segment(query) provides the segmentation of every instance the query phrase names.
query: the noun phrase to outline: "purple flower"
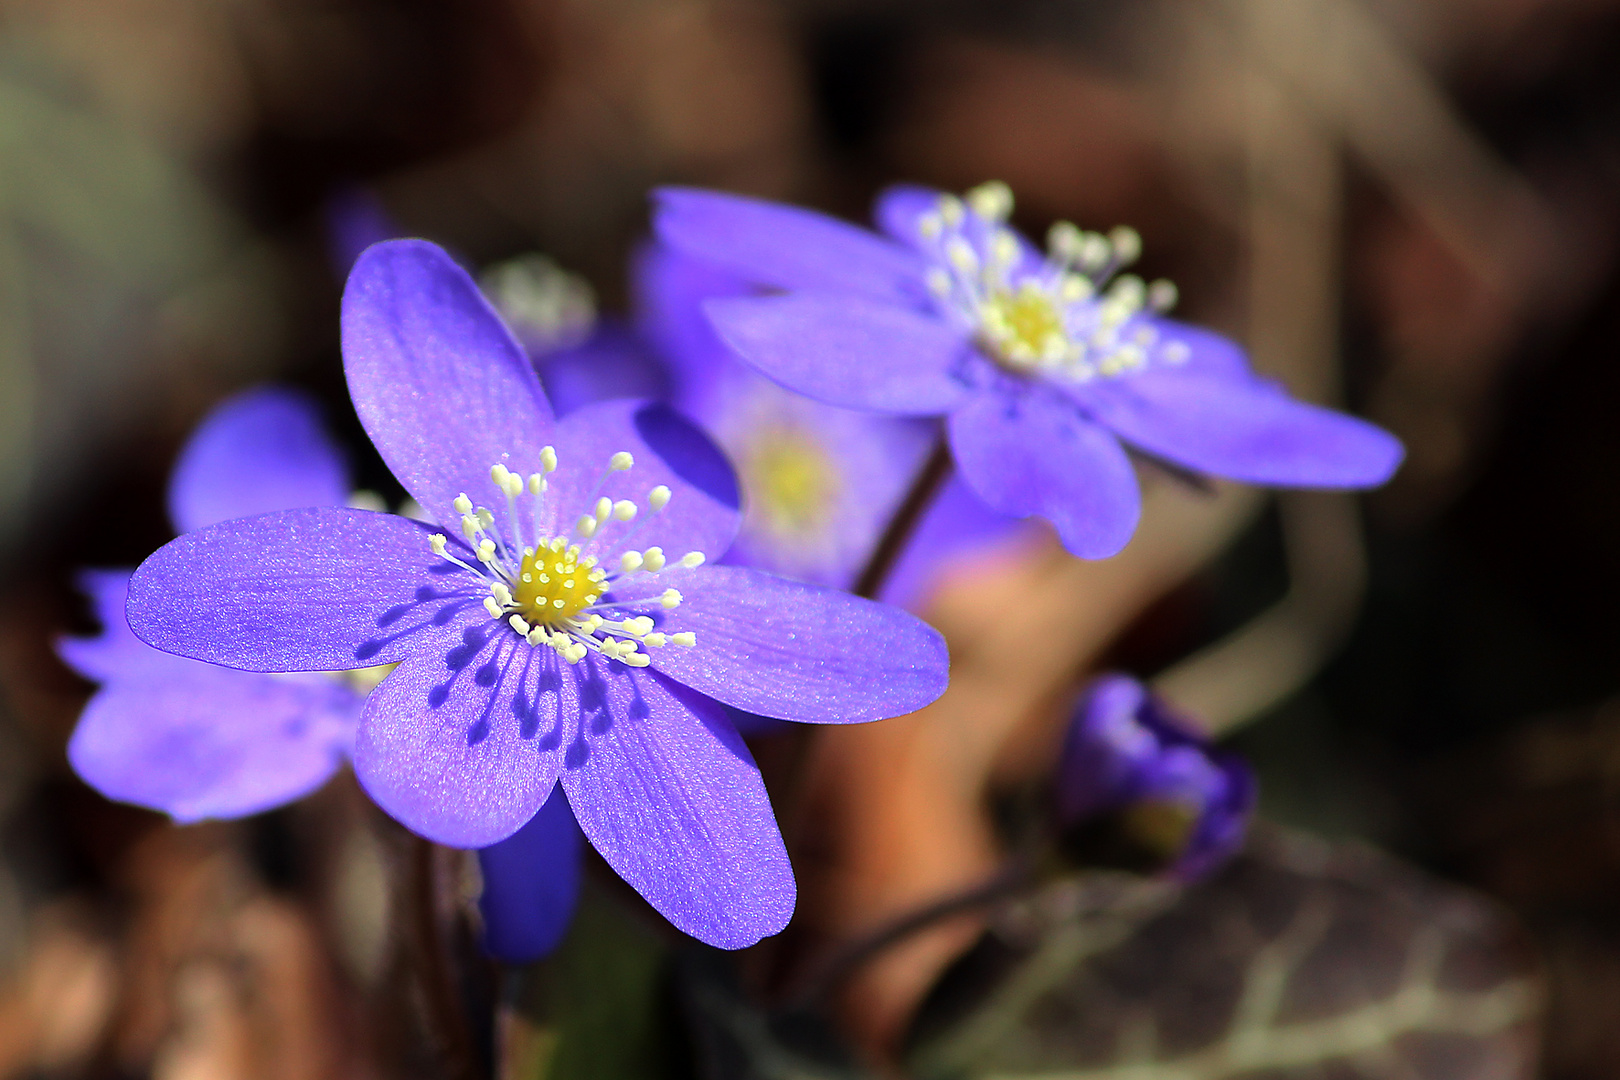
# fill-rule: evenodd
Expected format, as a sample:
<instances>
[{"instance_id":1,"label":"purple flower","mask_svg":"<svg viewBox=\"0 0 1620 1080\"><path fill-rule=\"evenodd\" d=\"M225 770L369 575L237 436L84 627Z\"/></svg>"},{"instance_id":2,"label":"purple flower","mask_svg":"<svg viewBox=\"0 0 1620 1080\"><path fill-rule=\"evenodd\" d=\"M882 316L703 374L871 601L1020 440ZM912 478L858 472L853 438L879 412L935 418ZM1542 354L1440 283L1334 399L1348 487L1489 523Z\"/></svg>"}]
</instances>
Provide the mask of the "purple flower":
<instances>
[{"instance_id":1,"label":"purple flower","mask_svg":"<svg viewBox=\"0 0 1620 1080\"><path fill-rule=\"evenodd\" d=\"M873 415L830 406L784 390L741 361L716 335L701 307L711 298L748 296L752 291L747 283L726 272L655 245L642 253L635 266L643 335L658 346L673 372L673 403L705 428L738 466L745 510L739 534L724 561L752 566L843 589L853 586L929 451L930 431L918 421Z\"/></svg>"},{"instance_id":2,"label":"purple flower","mask_svg":"<svg viewBox=\"0 0 1620 1080\"><path fill-rule=\"evenodd\" d=\"M1172 873L1188 880L1210 872L1240 847L1256 793L1252 774L1241 758L1218 752L1134 678L1107 674L1096 681L1076 708L1067 733L1056 781L1056 807L1060 823L1067 828L1102 814L1119 814L1130 838L1170 860Z\"/></svg>"},{"instance_id":3,"label":"purple flower","mask_svg":"<svg viewBox=\"0 0 1620 1080\"><path fill-rule=\"evenodd\" d=\"M1175 298L1173 287L1118 273L1136 257L1141 242L1129 229L1102 236L1061 223L1053 227L1046 257L1006 225L1012 197L1004 185L987 183L963 200L908 186L890 190L877 205L881 236L807 210L714 192L666 188L657 194L656 229L663 243L772 290L777 294L710 301L706 309L723 339L764 373L786 387L830 404L906 416L945 415L957 469L976 493L1001 514L1050 519L1070 551L1088 559L1113 555L1129 540L1141 511L1138 486L1125 446L1196 472L1254 483L1299 487L1358 488L1383 483L1399 464L1402 448L1392 436L1363 421L1292 400L1274 385L1253 376L1237 346L1208 331L1162 317Z\"/></svg>"},{"instance_id":4,"label":"purple flower","mask_svg":"<svg viewBox=\"0 0 1620 1080\"><path fill-rule=\"evenodd\" d=\"M162 811L182 822L243 816L294 800L321 786L346 759L360 710L361 695L350 683L317 674L278 676L237 671L171 655L144 644L130 631L123 615L130 571L85 572L80 581L105 629L99 637L60 641L59 653L76 672L102 685L84 709L68 747L69 761L84 780L107 797ZM193 434L174 471L168 497L170 517L178 531L196 529L228 518L292 506L340 504L348 494L347 473L339 453L322 431L313 402L288 390L262 389L239 394L218 407Z\"/></svg>"},{"instance_id":5,"label":"purple flower","mask_svg":"<svg viewBox=\"0 0 1620 1080\"><path fill-rule=\"evenodd\" d=\"M134 631L157 648L249 670L331 670L400 663L365 702L355 745L356 776L381 807L422 836L457 847L486 847L512 836L542 808L558 780L585 835L611 866L679 928L719 947L740 947L781 929L793 911L794 880L759 772L721 705L776 718L816 722L859 722L916 710L942 693L948 664L940 637L900 610L741 567L704 566L705 552L722 553L738 526L736 482L719 451L668 407L621 401L588 405L557 421L526 356L470 280L439 248L418 240L374 245L358 261L343 299L343 344L350 391L363 424L389 467L444 532L390 515L340 508L299 509L228 522L176 539L145 562L132 580L127 614Z\"/></svg>"}]
</instances>

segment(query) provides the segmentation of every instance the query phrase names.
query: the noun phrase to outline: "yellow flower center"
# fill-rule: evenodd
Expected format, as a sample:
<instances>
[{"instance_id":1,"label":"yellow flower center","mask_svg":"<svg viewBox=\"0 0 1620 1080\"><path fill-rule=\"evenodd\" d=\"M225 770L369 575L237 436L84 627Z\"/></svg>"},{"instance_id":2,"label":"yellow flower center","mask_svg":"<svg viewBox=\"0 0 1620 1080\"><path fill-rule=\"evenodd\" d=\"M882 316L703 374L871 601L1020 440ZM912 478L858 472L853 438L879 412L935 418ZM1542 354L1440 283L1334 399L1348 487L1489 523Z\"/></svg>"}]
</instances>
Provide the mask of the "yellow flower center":
<instances>
[{"instance_id":1,"label":"yellow flower center","mask_svg":"<svg viewBox=\"0 0 1620 1080\"><path fill-rule=\"evenodd\" d=\"M747 489L768 528L779 534L800 534L817 530L824 522L837 487L835 473L825 453L816 441L794 430L779 430L770 433L756 443L746 457Z\"/></svg>"},{"instance_id":2,"label":"yellow flower center","mask_svg":"<svg viewBox=\"0 0 1620 1080\"><path fill-rule=\"evenodd\" d=\"M560 537L524 552L512 593L512 601L517 611L532 625L552 625L574 616L600 599L606 574L594 557L579 560L579 545L566 545Z\"/></svg>"},{"instance_id":3,"label":"yellow flower center","mask_svg":"<svg viewBox=\"0 0 1620 1080\"><path fill-rule=\"evenodd\" d=\"M1052 293L1027 280L1017 291L998 290L987 299L981 311L982 334L989 349L1001 359L1021 365L1043 360L1061 358L1069 348L1069 338L1058 300Z\"/></svg>"}]
</instances>

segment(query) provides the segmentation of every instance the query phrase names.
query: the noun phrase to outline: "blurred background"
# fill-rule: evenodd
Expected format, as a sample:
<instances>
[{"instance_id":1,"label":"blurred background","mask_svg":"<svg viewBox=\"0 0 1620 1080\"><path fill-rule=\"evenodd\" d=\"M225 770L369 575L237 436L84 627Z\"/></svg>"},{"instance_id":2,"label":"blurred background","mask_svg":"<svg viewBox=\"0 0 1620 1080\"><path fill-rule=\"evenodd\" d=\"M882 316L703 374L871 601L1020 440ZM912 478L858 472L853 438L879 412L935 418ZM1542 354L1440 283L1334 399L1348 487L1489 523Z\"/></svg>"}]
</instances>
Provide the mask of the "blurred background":
<instances>
[{"instance_id":1,"label":"blurred background","mask_svg":"<svg viewBox=\"0 0 1620 1080\"><path fill-rule=\"evenodd\" d=\"M0 1L0 1076L213 1078L437 1075L392 931L390 877L403 843L345 776L305 803L246 822L186 827L101 799L71 775L63 750L89 689L53 657L58 635L94 629L71 578L76 567L133 565L168 538L161 493L176 449L203 412L231 391L269 378L306 387L326 401L369 487L394 490L346 408L336 330L343 261L333 215L360 198L480 266L539 250L586 277L605 313L628 307L627 257L645 233L648 187L675 181L792 200L860 220L883 185L905 179L957 190L998 177L1018 193L1017 221L1037 235L1055 218L1142 231L1145 273L1178 281L1183 315L1228 332L1299 395L1356 410L1398 433L1409 455L1394 483L1367 498L1197 489L1150 475L1143 532L1117 560L1075 564L1040 537L959 568L919 604L953 643L955 687L934 713L759 753L808 760L793 843L802 899L789 946L742 962L745 984L768 984L784 953L849 939L993 874L1001 851L995 808L1051 770L1059 713L1085 673L1118 666L1141 675L1248 756L1261 778L1260 862L1217 887L1265 897L1336 881L1342 936L1316 967L1281 977L1269 1017L1350 1015L1390 1031L1351 1054L1301 1028L1305 1049L1248 1075L1607 1078L1620 1069L1620 297L1620 4L1601 0L126 0ZM613 953L623 985L491 977L507 1075L839 1076L895 1066L895 1049L1007 987L958 960L988 934L1032 933L1030 911L956 914L890 948L849 980L820 1035L845 1065L786 1066L700 1006L728 979L666 959L678 945L621 891L610 894L650 944ZM1240 1075L1230 1060L1188 1053L1180 1073L1145 1065L1227 992L1231 964L1273 963L1286 934L1205 959L1198 919L1112 957L1106 983L957 1054L912 1059L921 1073L1135 1077ZM1421 1052L1401 1042L1413 952L1373 942L1422 934L1443 916L1471 943L1470 979L1513 990ZM982 628L984 588L1053 631L1051 655L1030 659ZM530 1067L560 1023L621 1043L619 1054Z\"/></svg>"}]
</instances>

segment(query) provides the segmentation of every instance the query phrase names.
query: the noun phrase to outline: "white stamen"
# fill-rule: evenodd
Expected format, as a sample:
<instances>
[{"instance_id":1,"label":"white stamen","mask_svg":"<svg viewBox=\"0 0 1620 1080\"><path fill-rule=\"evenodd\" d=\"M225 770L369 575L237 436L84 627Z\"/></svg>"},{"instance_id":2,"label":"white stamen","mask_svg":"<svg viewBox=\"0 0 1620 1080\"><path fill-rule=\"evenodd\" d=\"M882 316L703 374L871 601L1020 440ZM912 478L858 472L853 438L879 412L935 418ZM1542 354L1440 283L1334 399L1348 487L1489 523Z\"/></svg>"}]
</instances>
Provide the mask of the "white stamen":
<instances>
[{"instance_id":1,"label":"white stamen","mask_svg":"<svg viewBox=\"0 0 1620 1080\"><path fill-rule=\"evenodd\" d=\"M554 447L548 445L541 450L540 457L542 471L547 474L555 471L558 466L558 458Z\"/></svg>"},{"instance_id":2,"label":"white stamen","mask_svg":"<svg viewBox=\"0 0 1620 1080\"><path fill-rule=\"evenodd\" d=\"M436 555L443 557L447 555L447 538L442 534L433 534L429 539L430 550Z\"/></svg>"},{"instance_id":3,"label":"white stamen","mask_svg":"<svg viewBox=\"0 0 1620 1080\"><path fill-rule=\"evenodd\" d=\"M627 500L619 500L614 502L612 507L614 519L623 522L631 521L637 515L638 507L634 502Z\"/></svg>"},{"instance_id":4,"label":"white stamen","mask_svg":"<svg viewBox=\"0 0 1620 1080\"><path fill-rule=\"evenodd\" d=\"M642 568L643 558L640 552L630 551L621 555L620 564L622 572L626 574L633 573Z\"/></svg>"},{"instance_id":5,"label":"white stamen","mask_svg":"<svg viewBox=\"0 0 1620 1080\"><path fill-rule=\"evenodd\" d=\"M696 643L695 634L692 632L680 632L669 636L669 640L674 644L685 647L695 647Z\"/></svg>"},{"instance_id":6,"label":"white stamen","mask_svg":"<svg viewBox=\"0 0 1620 1080\"><path fill-rule=\"evenodd\" d=\"M599 498L595 506L594 513L596 520L599 522L605 521L613 512L613 501L605 496Z\"/></svg>"},{"instance_id":7,"label":"white stamen","mask_svg":"<svg viewBox=\"0 0 1620 1080\"><path fill-rule=\"evenodd\" d=\"M680 562L681 567L691 569L700 566L704 563L706 556L701 551L692 551L683 556Z\"/></svg>"},{"instance_id":8,"label":"white stamen","mask_svg":"<svg viewBox=\"0 0 1620 1080\"><path fill-rule=\"evenodd\" d=\"M547 482L541 474L537 473L531 473L528 479L528 489L530 494L537 496L547 489Z\"/></svg>"},{"instance_id":9,"label":"white stamen","mask_svg":"<svg viewBox=\"0 0 1620 1080\"><path fill-rule=\"evenodd\" d=\"M614 471L625 471L632 468L634 461L632 454L626 451L620 451L610 457L609 468Z\"/></svg>"},{"instance_id":10,"label":"white stamen","mask_svg":"<svg viewBox=\"0 0 1620 1080\"><path fill-rule=\"evenodd\" d=\"M492 618L499 619L503 613L501 607L492 596L484 599L483 605Z\"/></svg>"},{"instance_id":11,"label":"white stamen","mask_svg":"<svg viewBox=\"0 0 1620 1080\"><path fill-rule=\"evenodd\" d=\"M666 609L673 609L677 607L683 599L683 595L676 589L670 588L665 590L660 599L661 606Z\"/></svg>"},{"instance_id":12,"label":"white stamen","mask_svg":"<svg viewBox=\"0 0 1620 1080\"><path fill-rule=\"evenodd\" d=\"M526 637L530 633L531 627L519 614L514 614L509 617L508 622L516 632Z\"/></svg>"},{"instance_id":13,"label":"white stamen","mask_svg":"<svg viewBox=\"0 0 1620 1080\"><path fill-rule=\"evenodd\" d=\"M658 485L651 490L648 497L649 506L655 512L660 510L671 500L671 489L663 485Z\"/></svg>"},{"instance_id":14,"label":"white stamen","mask_svg":"<svg viewBox=\"0 0 1620 1080\"><path fill-rule=\"evenodd\" d=\"M642 552L643 565L646 570L656 573L664 568L665 562L665 555L660 547L651 547Z\"/></svg>"},{"instance_id":15,"label":"white stamen","mask_svg":"<svg viewBox=\"0 0 1620 1080\"><path fill-rule=\"evenodd\" d=\"M643 639L643 644L650 647L662 647L666 645L668 639L665 634L659 632L655 632L646 635Z\"/></svg>"},{"instance_id":16,"label":"white stamen","mask_svg":"<svg viewBox=\"0 0 1620 1080\"><path fill-rule=\"evenodd\" d=\"M593 516L585 515L578 520L575 531L583 537L588 539L593 536L596 531L597 521Z\"/></svg>"},{"instance_id":17,"label":"white stamen","mask_svg":"<svg viewBox=\"0 0 1620 1080\"><path fill-rule=\"evenodd\" d=\"M466 515L472 512L473 506L466 493L460 493L452 503L456 511L462 515Z\"/></svg>"}]
</instances>

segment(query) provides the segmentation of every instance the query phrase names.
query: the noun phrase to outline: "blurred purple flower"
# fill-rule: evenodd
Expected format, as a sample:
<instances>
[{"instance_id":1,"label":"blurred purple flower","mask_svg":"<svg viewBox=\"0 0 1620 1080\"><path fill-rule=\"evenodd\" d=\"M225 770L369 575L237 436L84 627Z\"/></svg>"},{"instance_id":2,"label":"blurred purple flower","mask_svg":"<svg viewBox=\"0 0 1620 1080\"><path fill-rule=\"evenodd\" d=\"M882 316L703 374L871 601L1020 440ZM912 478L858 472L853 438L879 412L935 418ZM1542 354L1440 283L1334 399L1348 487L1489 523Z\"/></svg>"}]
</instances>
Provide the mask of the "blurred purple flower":
<instances>
[{"instance_id":1,"label":"blurred purple flower","mask_svg":"<svg viewBox=\"0 0 1620 1080\"><path fill-rule=\"evenodd\" d=\"M1257 792L1252 774L1241 758L1214 750L1208 740L1178 718L1139 681L1123 675L1104 675L1095 682L1075 710L1066 735L1054 790L1059 823L1067 828L1102 814L1119 814L1130 838L1169 860L1171 873L1188 880L1211 872L1240 847Z\"/></svg>"},{"instance_id":2,"label":"blurred purple flower","mask_svg":"<svg viewBox=\"0 0 1620 1080\"><path fill-rule=\"evenodd\" d=\"M914 187L891 188L875 209L884 237L807 210L718 192L665 188L657 194L655 226L661 242L777 293L710 301L705 308L725 341L768 376L789 388L830 404L906 416L946 415L956 464L968 485L999 513L1048 518L1070 551L1087 559L1113 555L1128 541L1140 515L1140 493L1124 444L1195 472L1255 483L1300 487L1357 488L1381 484L1403 456L1398 440L1364 421L1292 400L1274 385L1253 376L1237 346L1208 331L1162 317L1174 300L1174 288L1119 272L1135 258L1141 241L1127 229L1102 237L1061 222L1053 228L1047 257L1006 225L1012 197L1004 185L987 183L963 200Z\"/></svg>"},{"instance_id":3,"label":"blurred purple flower","mask_svg":"<svg viewBox=\"0 0 1620 1080\"><path fill-rule=\"evenodd\" d=\"M744 502L744 520L725 562L770 570L804 580L846 589L854 584L929 451L930 430L919 421L879 416L826 405L782 389L737 358L716 335L703 312L702 303L712 298L748 296L752 291L744 280L656 245L643 251L635 266L642 331L668 361L673 377L673 403L710 433L738 467Z\"/></svg>"},{"instance_id":4,"label":"blurred purple flower","mask_svg":"<svg viewBox=\"0 0 1620 1080\"><path fill-rule=\"evenodd\" d=\"M526 356L464 272L439 248L419 240L374 245L358 261L343 299L343 347L351 393L362 422L392 471L448 536L396 516L335 507L294 510L218 524L172 541L138 568L130 586L129 624L147 642L183 655L251 670L340 670L393 662L400 665L365 701L353 759L359 780L381 807L424 837L459 847L486 847L512 836L542 808L559 780L582 831L610 865L679 928L716 946L741 947L780 930L791 914L796 886L758 770L721 706L806 722L854 722L914 711L943 691L947 665L942 639L914 617L889 607L745 568L703 566L705 550L721 553L737 530L737 491L729 466L709 441L667 407L622 401L588 405L557 421ZM490 492L494 510L474 504L467 491Z\"/></svg>"},{"instance_id":5,"label":"blurred purple flower","mask_svg":"<svg viewBox=\"0 0 1620 1080\"><path fill-rule=\"evenodd\" d=\"M104 629L98 637L64 639L57 648L72 669L101 685L84 710L68 746L69 761L84 780L107 797L165 812L179 822L247 815L292 801L320 787L346 759L360 710L361 694L349 684L315 674L284 676L242 672L168 654L142 643L130 630L123 615L130 570L87 571L80 580ZM230 518L296 506L342 504L348 493L347 472L340 454L322 429L314 403L291 390L259 389L234 396L213 411L189 440L174 471L168 494L170 519L182 533Z\"/></svg>"}]
</instances>

